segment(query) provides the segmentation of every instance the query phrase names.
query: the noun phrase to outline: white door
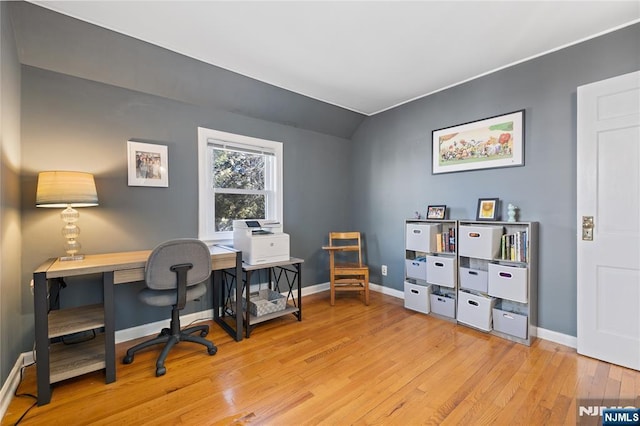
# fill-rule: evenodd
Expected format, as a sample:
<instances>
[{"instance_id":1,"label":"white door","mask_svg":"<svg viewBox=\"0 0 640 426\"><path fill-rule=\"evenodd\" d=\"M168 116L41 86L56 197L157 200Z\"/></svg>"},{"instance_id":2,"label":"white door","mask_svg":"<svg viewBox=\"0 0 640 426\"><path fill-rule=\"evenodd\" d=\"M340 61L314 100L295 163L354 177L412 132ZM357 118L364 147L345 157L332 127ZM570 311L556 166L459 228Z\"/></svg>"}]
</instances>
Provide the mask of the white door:
<instances>
[{"instance_id":1,"label":"white door","mask_svg":"<svg viewBox=\"0 0 640 426\"><path fill-rule=\"evenodd\" d=\"M578 227L577 250L577 347L578 353L612 363L640 370L640 71L578 87L577 124L577 203ZM593 217L593 228L583 228L583 220Z\"/></svg>"}]
</instances>

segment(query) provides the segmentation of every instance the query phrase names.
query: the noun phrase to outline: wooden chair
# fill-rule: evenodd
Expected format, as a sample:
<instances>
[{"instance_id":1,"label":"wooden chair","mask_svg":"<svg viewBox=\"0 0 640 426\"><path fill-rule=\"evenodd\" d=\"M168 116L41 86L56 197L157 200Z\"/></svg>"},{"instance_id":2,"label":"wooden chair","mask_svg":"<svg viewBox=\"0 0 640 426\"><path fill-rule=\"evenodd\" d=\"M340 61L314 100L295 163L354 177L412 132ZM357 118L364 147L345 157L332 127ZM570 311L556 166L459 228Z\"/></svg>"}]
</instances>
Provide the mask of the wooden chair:
<instances>
[{"instance_id":1,"label":"wooden chair","mask_svg":"<svg viewBox=\"0 0 640 426\"><path fill-rule=\"evenodd\" d=\"M329 252L330 262L330 289L331 305L335 305L335 291L356 291L360 292L364 291L365 304L369 306L369 273L368 266L363 264L362 259L362 251L361 236L359 232L331 232L329 235L329 245L322 248Z\"/></svg>"}]
</instances>

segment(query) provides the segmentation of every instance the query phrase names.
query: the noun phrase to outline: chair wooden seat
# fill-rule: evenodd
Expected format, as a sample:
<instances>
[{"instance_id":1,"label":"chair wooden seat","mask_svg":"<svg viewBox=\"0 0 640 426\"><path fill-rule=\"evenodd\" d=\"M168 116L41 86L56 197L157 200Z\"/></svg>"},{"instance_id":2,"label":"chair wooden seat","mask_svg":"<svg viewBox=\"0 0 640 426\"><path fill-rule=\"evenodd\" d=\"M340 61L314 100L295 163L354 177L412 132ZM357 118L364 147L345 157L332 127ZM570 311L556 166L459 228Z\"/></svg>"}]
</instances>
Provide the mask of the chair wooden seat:
<instances>
[{"instance_id":1,"label":"chair wooden seat","mask_svg":"<svg viewBox=\"0 0 640 426\"><path fill-rule=\"evenodd\" d=\"M330 282L331 306L335 305L335 291L353 291L364 292L365 305L369 305L369 269L362 261L362 252L361 237L359 232L331 232L329 235L329 246L322 247L329 252L330 260ZM350 259L350 257L355 258L357 254L357 259Z\"/></svg>"}]
</instances>

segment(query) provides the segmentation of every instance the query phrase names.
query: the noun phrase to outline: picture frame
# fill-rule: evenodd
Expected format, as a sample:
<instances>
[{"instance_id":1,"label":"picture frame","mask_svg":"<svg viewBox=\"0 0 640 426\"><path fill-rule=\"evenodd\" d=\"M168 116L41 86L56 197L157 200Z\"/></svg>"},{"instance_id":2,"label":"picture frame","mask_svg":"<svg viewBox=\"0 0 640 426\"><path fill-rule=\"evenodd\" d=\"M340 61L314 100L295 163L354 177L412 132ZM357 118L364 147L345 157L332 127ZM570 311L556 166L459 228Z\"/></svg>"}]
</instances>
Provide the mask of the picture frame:
<instances>
[{"instance_id":1,"label":"picture frame","mask_svg":"<svg viewBox=\"0 0 640 426\"><path fill-rule=\"evenodd\" d=\"M151 144L132 141L128 141L127 145L128 159L128 186L164 187L168 187L168 147L164 145Z\"/></svg>"},{"instance_id":2,"label":"picture frame","mask_svg":"<svg viewBox=\"0 0 640 426\"><path fill-rule=\"evenodd\" d=\"M427 219L445 219L446 215L446 205L430 205L427 209Z\"/></svg>"},{"instance_id":3,"label":"picture frame","mask_svg":"<svg viewBox=\"0 0 640 426\"><path fill-rule=\"evenodd\" d=\"M499 198L479 198L478 201L476 219L478 221L495 221L500 220Z\"/></svg>"},{"instance_id":4,"label":"picture frame","mask_svg":"<svg viewBox=\"0 0 640 426\"><path fill-rule=\"evenodd\" d=\"M436 174L506 167L524 166L524 123L525 109L432 131L432 174Z\"/></svg>"}]
</instances>

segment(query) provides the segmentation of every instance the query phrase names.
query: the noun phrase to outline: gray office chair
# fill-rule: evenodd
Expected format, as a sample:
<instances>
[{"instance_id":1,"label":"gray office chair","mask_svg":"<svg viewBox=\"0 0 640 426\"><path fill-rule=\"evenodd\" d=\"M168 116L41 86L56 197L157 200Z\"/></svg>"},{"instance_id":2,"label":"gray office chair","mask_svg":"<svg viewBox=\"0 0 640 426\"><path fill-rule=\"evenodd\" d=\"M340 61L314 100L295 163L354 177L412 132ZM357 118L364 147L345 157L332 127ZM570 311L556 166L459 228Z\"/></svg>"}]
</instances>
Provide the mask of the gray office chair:
<instances>
[{"instance_id":1,"label":"gray office chair","mask_svg":"<svg viewBox=\"0 0 640 426\"><path fill-rule=\"evenodd\" d=\"M208 325L196 326L180 330L179 312L184 308L186 301L196 300L206 293L206 286L204 282L211 276L211 255L209 249L202 241L195 239L176 239L162 243L153 250L148 259L145 269L146 288L140 291L138 298L144 303L154 306L173 306L170 328L164 328L157 337L129 348L123 360L123 364L129 364L133 362L135 352L157 344L166 343L156 362L156 376L161 376L166 373L165 360L171 348L180 341L187 341L201 344L207 347L208 354L213 355L218 351L215 345L204 338L208 333L209 329ZM191 334L199 331L201 336L194 336Z\"/></svg>"}]
</instances>

